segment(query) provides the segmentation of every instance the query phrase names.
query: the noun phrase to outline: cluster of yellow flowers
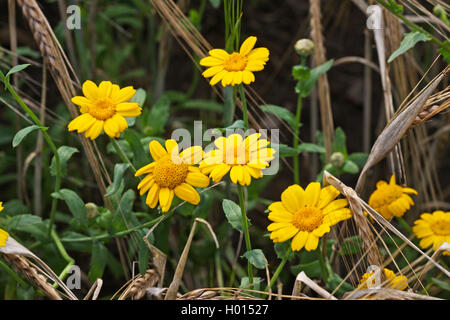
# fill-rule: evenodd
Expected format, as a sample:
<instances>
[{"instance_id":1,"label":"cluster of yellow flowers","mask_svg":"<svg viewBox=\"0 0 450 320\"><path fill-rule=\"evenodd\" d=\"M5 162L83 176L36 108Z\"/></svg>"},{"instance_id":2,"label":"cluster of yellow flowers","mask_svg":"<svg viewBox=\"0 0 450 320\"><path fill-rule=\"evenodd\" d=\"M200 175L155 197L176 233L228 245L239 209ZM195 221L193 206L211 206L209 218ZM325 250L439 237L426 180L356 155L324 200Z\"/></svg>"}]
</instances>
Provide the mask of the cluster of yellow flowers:
<instances>
[{"instance_id":1,"label":"cluster of yellow flowers","mask_svg":"<svg viewBox=\"0 0 450 320\"><path fill-rule=\"evenodd\" d=\"M175 140L168 139L163 146L154 139L149 144L149 151L154 161L137 170L135 176L145 175L137 187L141 196L147 193L146 204L151 208L155 208L159 202L162 213L170 210L174 196L195 205L200 202L200 196L196 188L206 188L211 180L218 183L229 173L230 180L235 184L246 186L250 185L252 180L263 177L263 171L274 158L275 150L269 147L270 141L261 137L259 132L246 137L236 134L218 138L214 142L215 149L205 153L201 146L194 146L181 151ZM312 182L304 189L297 184L289 186L281 195L281 201L274 202L269 207L268 219L272 222L267 226L272 242L283 242L291 239L291 250L296 251L304 248L308 251L315 250L318 246L319 238L330 231L330 227L352 216L346 199L337 199L339 191L332 186L321 187L320 183ZM83 96L72 97L72 101L80 107L81 115L68 124L68 130L84 133L87 138L95 139L104 131L110 138L117 138L128 126L125 118L140 116L141 110L138 103L129 101L137 92L131 85L122 89L109 81L102 81L98 86L91 81L86 81L82 87ZM208 68L202 73L205 78L211 78L210 84L214 85L221 82L222 86L248 84L256 80L253 72L263 70L269 58L269 50L265 48L254 48L257 37L249 37L243 43L238 52L229 53L221 49L209 50L209 56L202 58L199 64ZM403 216L415 203L409 194L418 194L414 189L397 185L393 174L389 182L379 181L376 185L376 189L369 198L369 205L387 219ZM435 250L444 242L450 242L450 212L437 211L432 214L424 213L412 229L421 240L420 244L423 249L432 245ZM396 277L392 271L384 269L385 275L389 282L389 286L403 290L408 280L404 277ZM360 286L368 287L366 281L372 274L367 273L362 277ZM4 231L0 235L0 246L5 243L8 236Z\"/></svg>"}]
</instances>

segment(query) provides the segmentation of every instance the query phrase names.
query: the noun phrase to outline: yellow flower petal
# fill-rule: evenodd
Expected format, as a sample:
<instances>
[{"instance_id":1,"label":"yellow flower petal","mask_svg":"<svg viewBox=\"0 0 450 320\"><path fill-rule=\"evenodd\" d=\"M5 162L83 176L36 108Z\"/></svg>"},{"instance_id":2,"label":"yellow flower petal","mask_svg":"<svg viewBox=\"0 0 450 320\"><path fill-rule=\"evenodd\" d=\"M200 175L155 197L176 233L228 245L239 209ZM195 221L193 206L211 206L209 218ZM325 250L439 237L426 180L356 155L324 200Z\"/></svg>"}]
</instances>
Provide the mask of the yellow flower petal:
<instances>
[{"instance_id":1,"label":"yellow flower petal","mask_svg":"<svg viewBox=\"0 0 450 320\"><path fill-rule=\"evenodd\" d=\"M91 139L92 140L96 139L99 136L103 129L104 125L104 121L99 120L95 120L95 121L90 128L86 131L85 135L86 137Z\"/></svg>"},{"instance_id":2,"label":"yellow flower petal","mask_svg":"<svg viewBox=\"0 0 450 320\"><path fill-rule=\"evenodd\" d=\"M305 245L308 238L308 232L305 231L301 231L296 234L291 243L291 247L293 251L298 251L302 249Z\"/></svg>"},{"instance_id":3,"label":"yellow flower petal","mask_svg":"<svg viewBox=\"0 0 450 320\"><path fill-rule=\"evenodd\" d=\"M109 81L102 81L99 86L98 89L98 96L103 98L104 97L110 97L110 96L112 89L112 83Z\"/></svg>"},{"instance_id":4,"label":"yellow flower petal","mask_svg":"<svg viewBox=\"0 0 450 320\"><path fill-rule=\"evenodd\" d=\"M83 95L88 99L93 101L97 99L98 97L98 90L97 85L93 82L89 80L88 80L83 83L82 88Z\"/></svg>"},{"instance_id":5,"label":"yellow flower petal","mask_svg":"<svg viewBox=\"0 0 450 320\"><path fill-rule=\"evenodd\" d=\"M166 151L157 140L152 140L149 144L149 150L152 157L155 161L156 161L163 157L167 155L167 153Z\"/></svg>"},{"instance_id":6,"label":"yellow flower petal","mask_svg":"<svg viewBox=\"0 0 450 320\"><path fill-rule=\"evenodd\" d=\"M242 55L247 55L254 47L257 40L258 39L254 36L250 36L242 43L239 53Z\"/></svg>"},{"instance_id":7,"label":"yellow flower petal","mask_svg":"<svg viewBox=\"0 0 450 320\"><path fill-rule=\"evenodd\" d=\"M148 192L148 194L146 200L146 204L151 208L155 208L158 202L159 196L159 187L156 183L154 184L153 184Z\"/></svg>"},{"instance_id":8,"label":"yellow flower petal","mask_svg":"<svg viewBox=\"0 0 450 320\"><path fill-rule=\"evenodd\" d=\"M317 249L318 244L319 240L319 238L312 233L309 233L308 236L308 238L305 244L305 248L307 251L311 251Z\"/></svg>"},{"instance_id":9,"label":"yellow flower petal","mask_svg":"<svg viewBox=\"0 0 450 320\"><path fill-rule=\"evenodd\" d=\"M320 196L321 188L320 183L318 182L312 182L306 187L305 192L304 199L305 197L304 204L306 206L316 206Z\"/></svg>"},{"instance_id":10,"label":"yellow flower petal","mask_svg":"<svg viewBox=\"0 0 450 320\"><path fill-rule=\"evenodd\" d=\"M195 187L199 187L203 188L208 186L209 184L209 178L205 175L201 173L199 173L189 172L186 177L185 182Z\"/></svg>"},{"instance_id":11,"label":"yellow flower petal","mask_svg":"<svg viewBox=\"0 0 450 320\"><path fill-rule=\"evenodd\" d=\"M105 133L109 136L113 138L116 136L119 131L119 126L112 118L105 120L104 127Z\"/></svg>"},{"instance_id":12,"label":"yellow flower petal","mask_svg":"<svg viewBox=\"0 0 450 320\"><path fill-rule=\"evenodd\" d=\"M223 65L223 59L216 58L216 57L209 56L200 60L199 64L202 66L208 67L212 67L216 66Z\"/></svg>"},{"instance_id":13,"label":"yellow flower petal","mask_svg":"<svg viewBox=\"0 0 450 320\"><path fill-rule=\"evenodd\" d=\"M7 241L9 237L9 236L8 232L4 231L6 230L0 229L0 247L4 247L5 246Z\"/></svg>"},{"instance_id":14,"label":"yellow flower petal","mask_svg":"<svg viewBox=\"0 0 450 320\"><path fill-rule=\"evenodd\" d=\"M208 52L210 56L223 60L227 58L228 58L229 55L225 50L221 49L213 49Z\"/></svg>"},{"instance_id":15,"label":"yellow flower petal","mask_svg":"<svg viewBox=\"0 0 450 320\"><path fill-rule=\"evenodd\" d=\"M243 80L244 84L248 85L249 84L255 81L255 77L253 73L251 71L245 70L243 72Z\"/></svg>"},{"instance_id":16,"label":"yellow flower petal","mask_svg":"<svg viewBox=\"0 0 450 320\"><path fill-rule=\"evenodd\" d=\"M111 99L117 104L119 104L128 101L135 95L136 91L132 86L128 86L123 88L118 91L114 91L111 95Z\"/></svg>"},{"instance_id":17,"label":"yellow flower petal","mask_svg":"<svg viewBox=\"0 0 450 320\"><path fill-rule=\"evenodd\" d=\"M143 174L146 174L152 172L154 167L156 163L157 162L153 162L143 167L136 171L135 176L139 176Z\"/></svg>"},{"instance_id":18,"label":"yellow flower petal","mask_svg":"<svg viewBox=\"0 0 450 320\"><path fill-rule=\"evenodd\" d=\"M223 66L214 66L205 70L202 74L205 78L207 78L211 77L215 75L221 71L223 70Z\"/></svg>"},{"instance_id":19,"label":"yellow flower petal","mask_svg":"<svg viewBox=\"0 0 450 320\"><path fill-rule=\"evenodd\" d=\"M196 190L190 185L186 183L181 183L183 184L178 185L174 190L176 196L181 199L190 203L196 205L200 202L200 196Z\"/></svg>"}]
</instances>

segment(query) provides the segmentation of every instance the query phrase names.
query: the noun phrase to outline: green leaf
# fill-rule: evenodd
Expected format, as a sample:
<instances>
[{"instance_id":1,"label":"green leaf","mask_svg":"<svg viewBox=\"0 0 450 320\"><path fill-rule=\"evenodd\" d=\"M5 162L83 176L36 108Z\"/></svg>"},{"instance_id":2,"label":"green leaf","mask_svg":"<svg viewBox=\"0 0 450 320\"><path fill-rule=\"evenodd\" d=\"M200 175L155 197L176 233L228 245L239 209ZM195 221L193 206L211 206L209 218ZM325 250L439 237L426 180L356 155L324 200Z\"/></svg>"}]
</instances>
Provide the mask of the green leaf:
<instances>
[{"instance_id":1,"label":"green leaf","mask_svg":"<svg viewBox=\"0 0 450 320\"><path fill-rule=\"evenodd\" d=\"M449 51L444 48L440 48L438 51L443 57L446 63L450 64L450 51ZM448 48L450 45L450 41L448 40L444 41Z\"/></svg>"},{"instance_id":2,"label":"green leaf","mask_svg":"<svg viewBox=\"0 0 450 320\"><path fill-rule=\"evenodd\" d=\"M333 148L333 152L339 152L343 154L345 158L349 154L347 153L346 138L346 137L345 133L342 128L339 127L335 129L334 139Z\"/></svg>"},{"instance_id":3,"label":"green leaf","mask_svg":"<svg viewBox=\"0 0 450 320\"><path fill-rule=\"evenodd\" d=\"M341 244L341 248L339 251L339 255L343 255L358 254L362 252L363 252L363 246L362 239L358 236L352 236L343 240Z\"/></svg>"},{"instance_id":4,"label":"green leaf","mask_svg":"<svg viewBox=\"0 0 450 320\"><path fill-rule=\"evenodd\" d=\"M281 261L283 259L286 252L289 248L291 246L291 242L289 241L285 241L283 242L278 242L274 244L274 249L277 256ZM293 253L291 249L290 254L287 260L290 261L295 257L294 252Z\"/></svg>"},{"instance_id":5,"label":"green leaf","mask_svg":"<svg viewBox=\"0 0 450 320\"><path fill-rule=\"evenodd\" d=\"M72 147L66 146L60 146L57 151L60 159L60 163L61 171L62 176L66 176L67 172L67 164L68 160L72 157L73 154L79 152L78 149ZM50 167L50 173L53 177L57 175L56 162L55 158L53 156L52 161Z\"/></svg>"},{"instance_id":6,"label":"green leaf","mask_svg":"<svg viewBox=\"0 0 450 320\"><path fill-rule=\"evenodd\" d=\"M169 118L169 113L170 101L167 96L163 95L152 107L148 119L148 124L151 129L148 135L158 135L164 131L164 128Z\"/></svg>"},{"instance_id":7,"label":"green leaf","mask_svg":"<svg viewBox=\"0 0 450 320\"><path fill-rule=\"evenodd\" d=\"M14 137L12 143L13 148L17 147L28 134L34 131L40 129L45 130L49 129L47 127L43 127L35 125L31 125L31 126L24 128L17 132Z\"/></svg>"},{"instance_id":8,"label":"green leaf","mask_svg":"<svg viewBox=\"0 0 450 320\"><path fill-rule=\"evenodd\" d=\"M266 258L263 253L261 249L254 249L244 253L243 255L252 265L258 269L265 269L265 268L268 263Z\"/></svg>"},{"instance_id":9,"label":"green leaf","mask_svg":"<svg viewBox=\"0 0 450 320\"><path fill-rule=\"evenodd\" d=\"M193 99L187 101L182 104L182 109L193 109L204 110L222 113L224 108L222 104L209 100Z\"/></svg>"},{"instance_id":10,"label":"green leaf","mask_svg":"<svg viewBox=\"0 0 450 320\"><path fill-rule=\"evenodd\" d=\"M343 283L343 279L338 275L339 274L333 273L329 276L328 280L327 287L328 290L333 291L340 285L339 289L336 292L337 295L340 296L349 291L351 291L355 289L351 284L345 281Z\"/></svg>"},{"instance_id":11,"label":"green leaf","mask_svg":"<svg viewBox=\"0 0 450 320\"><path fill-rule=\"evenodd\" d=\"M429 36L419 31L412 31L414 32L407 33L400 44L399 48L392 53L388 60L388 63L392 62L396 58L415 46L418 42L425 41L430 41L431 39Z\"/></svg>"},{"instance_id":12,"label":"green leaf","mask_svg":"<svg viewBox=\"0 0 450 320\"><path fill-rule=\"evenodd\" d=\"M214 8L217 9L219 8L221 1L222 0L209 0L209 1Z\"/></svg>"},{"instance_id":13,"label":"green leaf","mask_svg":"<svg viewBox=\"0 0 450 320\"><path fill-rule=\"evenodd\" d=\"M365 153L353 153L348 156L348 160L349 160L353 162L360 168L364 167L369 155Z\"/></svg>"},{"instance_id":14,"label":"green leaf","mask_svg":"<svg viewBox=\"0 0 450 320\"><path fill-rule=\"evenodd\" d=\"M143 166L147 163L147 159L143 145L142 145L140 136L137 131L134 130L129 128L124 133L124 138L128 143L130 147L134 157L134 161L135 165L139 168Z\"/></svg>"},{"instance_id":15,"label":"green leaf","mask_svg":"<svg viewBox=\"0 0 450 320\"><path fill-rule=\"evenodd\" d=\"M78 223L80 223L82 227L87 227L87 215L84 202L82 200L75 192L69 189L62 189L57 193L52 193L51 196L55 198L60 199L65 201L70 211L73 215Z\"/></svg>"},{"instance_id":16,"label":"green leaf","mask_svg":"<svg viewBox=\"0 0 450 320\"><path fill-rule=\"evenodd\" d=\"M301 143L297 148L298 151L301 152L310 152L321 153L325 153L325 148L316 144L310 143Z\"/></svg>"},{"instance_id":17,"label":"green leaf","mask_svg":"<svg viewBox=\"0 0 450 320\"><path fill-rule=\"evenodd\" d=\"M42 240L47 238L47 227L45 222L43 222L41 218L35 215L27 214L17 215L13 217L7 221L8 230L9 232L16 231L20 231L25 232L30 234L38 240Z\"/></svg>"},{"instance_id":18,"label":"green leaf","mask_svg":"<svg viewBox=\"0 0 450 320\"><path fill-rule=\"evenodd\" d=\"M88 274L89 280L92 282L96 281L97 278L102 278L106 264L107 260L108 253L108 249L105 247L103 243L95 239L92 244L92 254L89 273Z\"/></svg>"},{"instance_id":19,"label":"green leaf","mask_svg":"<svg viewBox=\"0 0 450 320\"><path fill-rule=\"evenodd\" d=\"M106 193L105 196L110 196L117 192L120 186L120 184L123 178L125 171L129 168L130 164L126 163L120 163L115 165L114 170L114 176L113 180L112 187L109 192Z\"/></svg>"},{"instance_id":20,"label":"green leaf","mask_svg":"<svg viewBox=\"0 0 450 320\"><path fill-rule=\"evenodd\" d=\"M224 199L222 203L222 207L224 211L226 217L228 221L232 227L240 232L243 232L242 220L242 216L240 206L231 200L227 199ZM250 221L249 224L250 226Z\"/></svg>"},{"instance_id":21,"label":"green leaf","mask_svg":"<svg viewBox=\"0 0 450 320\"><path fill-rule=\"evenodd\" d=\"M287 122L292 129L294 129L296 125L296 121L295 116L292 112L287 109L286 108L274 105L269 104L267 105L262 105L261 108L263 111L274 115L282 119Z\"/></svg>"},{"instance_id":22,"label":"green leaf","mask_svg":"<svg viewBox=\"0 0 450 320\"><path fill-rule=\"evenodd\" d=\"M298 94L302 97L304 98L308 96L315 85L316 82L319 77L324 74L333 66L334 60L332 59L323 64L312 69L310 73L310 77L306 80L304 81L302 80L298 81L297 85L295 89Z\"/></svg>"},{"instance_id":23,"label":"green leaf","mask_svg":"<svg viewBox=\"0 0 450 320\"><path fill-rule=\"evenodd\" d=\"M442 289L448 291L450 291L450 284L449 282L440 280L434 277L432 277L431 281L436 285Z\"/></svg>"},{"instance_id":24,"label":"green leaf","mask_svg":"<svg viewBox=\"0 0 450 320\"><path fill-rule=\"evenodd\" d=\"M296 265L291 267L291 272L295 275L299 274L302 271L304 271L308 277L312 278L316 278L320 277L321 273L321 269L320 264L318 260L312 262Z\"/></svg>"},{"instance_id":25,"label":"green leaf","mask_svg":"<svg viewBox=\"0 0 450 320\"><path fill-rule=\"evenodd\" d=\"M359 168L355 163L350 160L346 160L342 168L343 172L351 174L355 174L359 172Z\"/></svg>"},{"instance_id":26,"label":"green leaf","mask_svg":"<svg viewBox=\"0 0 450 320\"><path fill-rule=\"evenodd\" d=\"M311 71L308 67L300 65L297 65L292 68L292 76L297 80L301 80L305 81L305 80L309 79L310 75L311 75Z\"/></svg>"},{"instance_id":27,"label":"green leaf","mask_svg":"<svg viewBox=\"0 0 450 320\"><path fill-rule=\"evenodd\" d=\"M395 0L388 0L388 6L389 8L393 13L400 14L403 12L403 6L398 4Z\"/></svg>"},{"instance_id":28,"label":"green leaf","mask_svg":"<svg viewBox=\"0 0 450 320\"><path fill-rule=\"evenodd\" d=\"M138 261L139 271L141 275L145 274L148 267L150 256L150 251L148 247L141 237L139 238L138 251Z\"/></svg>"},{"instance_id":29,"label":"green leaf","mask_svg":"<svg viewBox=\"0 0 450 320\"><path fill-rule=\"evenodd\" d=\"M31 65L29 64L20 64L22 65L17 65L10 69L6 75L4 76L7 78L11 75L15 73L19 72L23 70L29 66Z\"/></svg>"},{"instance_id":30,"label":"green leaf","mask_svg":"<svg viewBox=\"0 0 450 320\"><path fill-rule=\"evenodd\" d=\"M278 156L281 157L293 157L298 155L299 153L299 151L295 149L284 144L277 144L279 145L273 144L272 147L276 149L277 147L278 149Z\"/></svg>"}]
</instances>

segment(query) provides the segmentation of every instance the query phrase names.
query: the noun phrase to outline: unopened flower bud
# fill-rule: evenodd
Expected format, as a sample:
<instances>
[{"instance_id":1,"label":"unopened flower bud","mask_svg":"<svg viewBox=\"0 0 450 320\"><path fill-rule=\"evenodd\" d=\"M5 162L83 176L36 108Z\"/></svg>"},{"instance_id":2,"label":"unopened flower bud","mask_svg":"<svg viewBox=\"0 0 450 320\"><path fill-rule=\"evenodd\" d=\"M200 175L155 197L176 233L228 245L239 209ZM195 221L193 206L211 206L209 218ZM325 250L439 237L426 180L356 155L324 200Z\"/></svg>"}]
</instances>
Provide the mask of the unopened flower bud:
<instances>
[{"instance_id":1,"label":"unopened flower bud","mask_svg":"<svg viewBox=\"0 0 450 320\"><path fill-rule=\"evenodd\" d=\"M345 158L343 154L340 152L334 152L330 157L330 162L335 168L339 168L343 166L345 162Z\"/></svg>"},{"instance_id":2,"label":"unopened flower bud","mask_svg":"<svg viewBox=\"0 0 450 320\"><path fill-rule=\"evenodd\" d=\"M88 219L92 219L96 217L98 214L98 210L96 204L89 202L90 203L86 203L85 206L87 217Z\"/></svg>"},{"instance_id":3,"label":"unopened flower bud","mask_svg":"<svg viewBox=\"0 0 450 320\"><path fill-rule=\"evenodd\" d=\"M298 55L306 57L313 53L314 49L314 43L309 39L301 39L297 41L295 45L295 50Z\"/></svg>"}]
</instances>

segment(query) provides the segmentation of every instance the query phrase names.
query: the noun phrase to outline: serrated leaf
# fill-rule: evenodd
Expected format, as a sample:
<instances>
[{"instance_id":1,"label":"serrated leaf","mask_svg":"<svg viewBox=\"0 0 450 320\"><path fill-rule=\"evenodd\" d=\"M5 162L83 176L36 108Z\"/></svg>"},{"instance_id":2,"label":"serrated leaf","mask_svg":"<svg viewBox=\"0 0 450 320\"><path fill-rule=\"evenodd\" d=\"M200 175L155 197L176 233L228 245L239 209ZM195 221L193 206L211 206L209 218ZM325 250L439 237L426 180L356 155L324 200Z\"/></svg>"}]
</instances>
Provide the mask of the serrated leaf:
<instances>
[{"instance_id":1,"label":"serrated leaf","mask_svg":"<svg viewBox=\"0 0 450 320\"><path fill-rule=\"evenodd\" d=\"M286 108L274 105L269 104L267 105L263 105L260 107L263 111L274 115L282 119L287 122L292 129L294 129L296 125L296 121L295 116L292 112L287 109Z\"/></svg>"},{"instance_id":2,"label":"serrated leaf","mask_svg":"<svg viewBox=\"0 0 450 320\"><path fill-rule=\"evenodd\" d=\"M47 130L48 128L35 125L32 125L22 129L16 133L13 139L12 144L13 148L17 147L28 134L36 130L40 129Z\"/></svg>"},{"instance_id":3,"label":"serrated leaf","mask_svg":"<svg viewBox=\"0 0 450 320\"><path fill-rule=\"evenodd\" d=\"M73 154L79 152L78 149L72 147L66 146L60 146L57 151L60 159L61 174L64 176L67 174L67 164L68 160L72 157ZM51 164L49 168L50 169L50 173L53 177L57 175L56 162L55 158L53 156Z\"/></svg>"},{"instance_id":4,"label":"serrated leaf","mask_svg":"<svg viewBox=\"0 0 450 320\"><path fill-rule=\"evenodd\" d=\"M87 215L85 205L81 198L73 191L69 189L62 189L57 193L52 193L51 196L58 199L64 200L70 211L73 215L77 222L81 224L82 227L87 227Z\"/></svg>"},{"instance_id":5,"label":"serrated leaf","mask_svg":"<svg viewBox=\"0 0 450 320\"><path fill-rule=\"evenodd\" d=\"M301 152L308 152L321 153L325 153L325 148L316 144L310 143L301 143L297 148L298 151Z\"/></svg>"},{"instance_id":6,"label":"serrated leaf","mask_svg":"<svg viewBox=\"0 0 450 320\"><path fill-rule=\"evenodd\" d=\"M266 258L263 253L261 249L254 249L244 253L243 255L252 265L258 269L265 269L265 268L268 263Z\"/></svg>"},{"instance_id":7,"label":"serrated leaf","mask_svg":"<svg viewBox=\"0 0 450 320\"><path fill-rule=\"evenodd\" d=\"M130 164L126 163L120 163L115 165L114 170L114 176L112 186L109 192L106 193L105 196L110 196L117 192L120 186L120 184L123 178L125 171L129 168Z\"/></svg>"},{"instance_id":8,"label":"serrated leaf","mask_svg":"<svg viewBox=\"0 0 450 320\"><path fill-rule=\"evenodd\" d=\"M46 223L43 222L41 218L35 215L27 214L17 215L13 217L7 221L7 225L10 232L14 231L12 230L25 232L30 234L38 240L42 240L47 238L47 231Z\"/></svg>"},{"instance_id":9,"label":"serrated leaf","mask_svg":"<svg viewBox=\"0 0 450 320\"><path fill-rule=\"evenodd\" d=\"M388 63L392 62L396 58L412 48L419 42L424 41L430 41L431 39L429 36L419 31L412 31L414 32L407 33L400 44L399 48L392 53L388 60Z\"/></svg>"},{"instance_id":10,"label":"serrated leaf","mask_svg":"<svg viewBox=\"0 0 450 320\"><path fill-rule=\"evenodd\" d=\"M106 264L107 260L108 252L107 248L105 247L103 243L95 239L92 244L92 254L91 258L90 269L88 275L90 281L93 282L98 278L102 278Z\"/></svg>"},{"instance_id":11,"label":"serrated leaf","mask_svg":"<svg viewBox=\"0 0 450 320\"><path fill-rule=\"evenodd\" d=\"M227 199L224 199L222 203L222 207L224 211L226 217L228 221L232 227L240 232L243 232L242 220L242 216L240 206L231 200ZM248 223L250 226L250 221Z\"/></svg>"},{"instance_id":12,"label":"serrated leaf","mask_svg":"<svg viewBox=\"0 0 450 320\"><path fill-rule=\"evenodd\" d=\"M15 73L19 72L23 70L29 66L31 65L29 64L20 64L22 65L17 65L10 69L6 75L4 76L7 78L11 75Z\"/></svg>"}]
</instances>

